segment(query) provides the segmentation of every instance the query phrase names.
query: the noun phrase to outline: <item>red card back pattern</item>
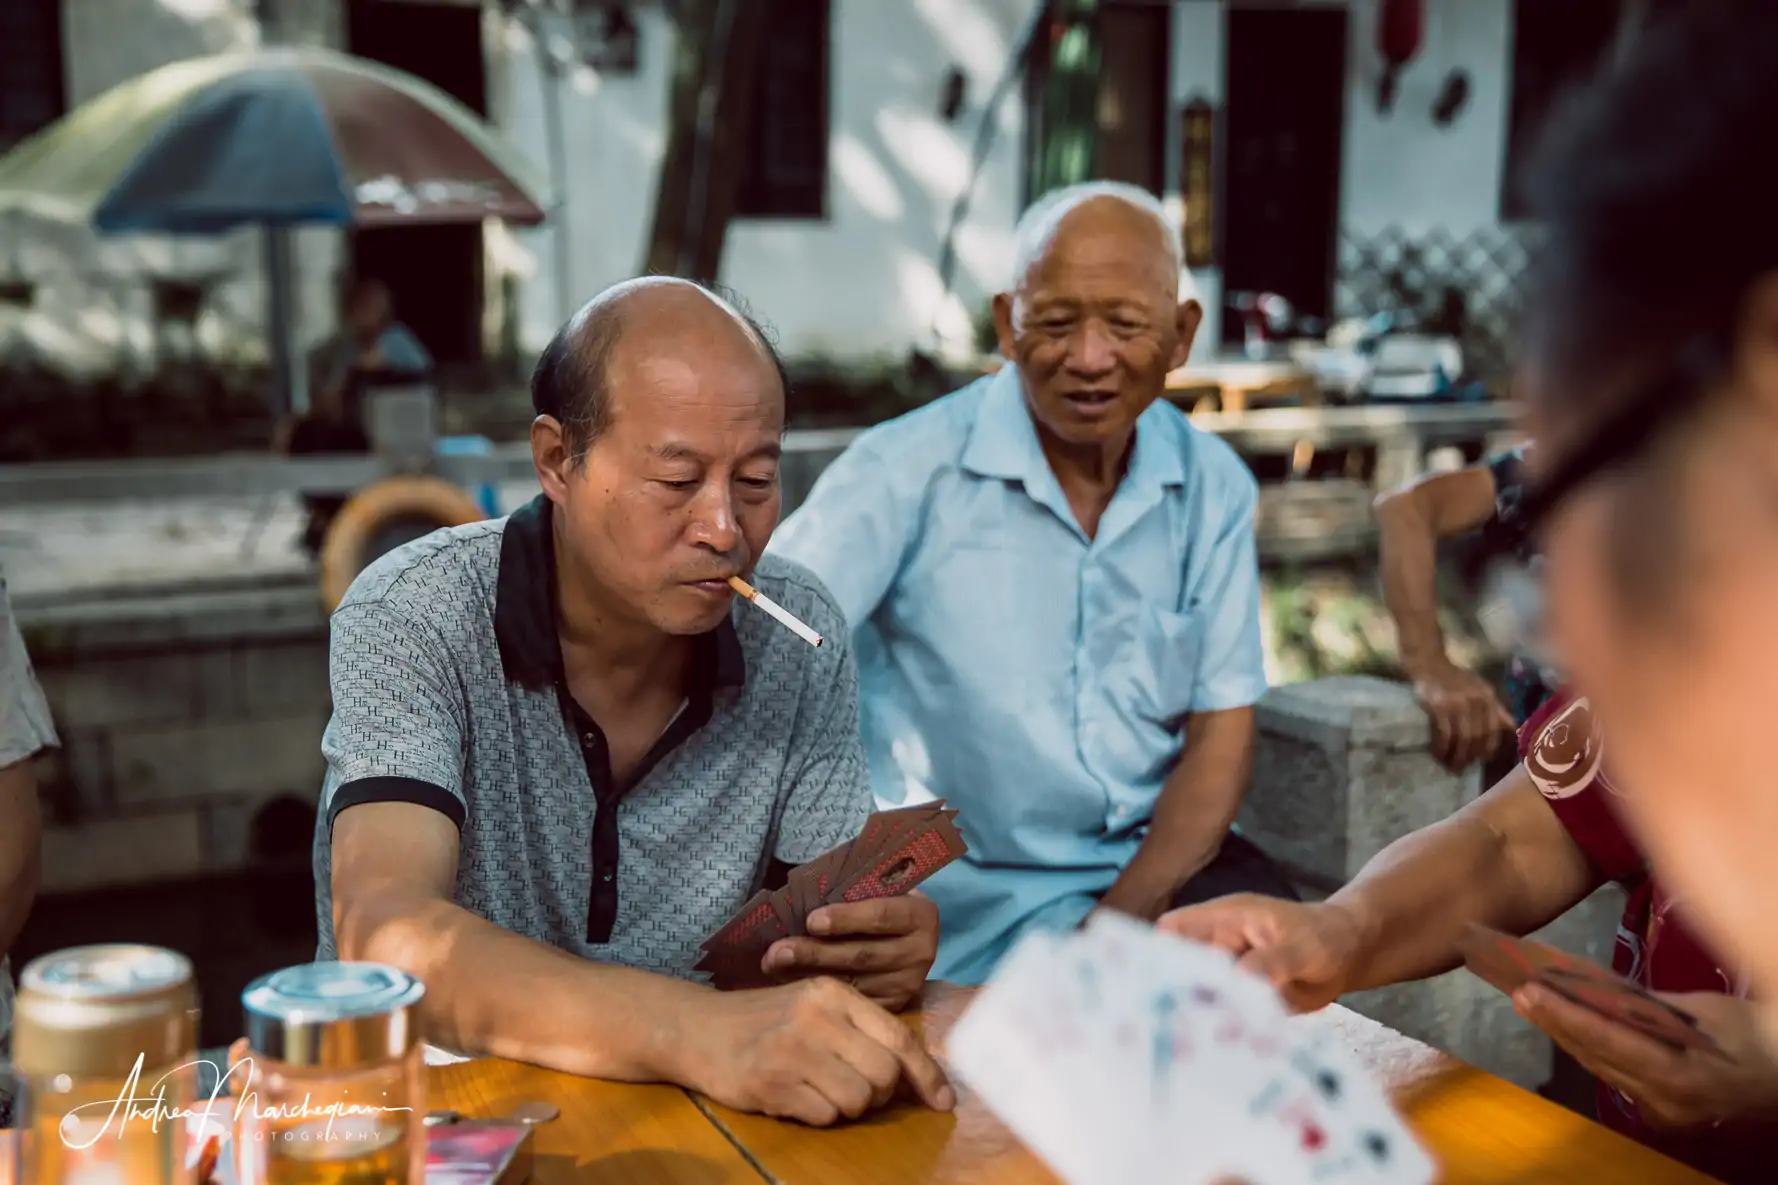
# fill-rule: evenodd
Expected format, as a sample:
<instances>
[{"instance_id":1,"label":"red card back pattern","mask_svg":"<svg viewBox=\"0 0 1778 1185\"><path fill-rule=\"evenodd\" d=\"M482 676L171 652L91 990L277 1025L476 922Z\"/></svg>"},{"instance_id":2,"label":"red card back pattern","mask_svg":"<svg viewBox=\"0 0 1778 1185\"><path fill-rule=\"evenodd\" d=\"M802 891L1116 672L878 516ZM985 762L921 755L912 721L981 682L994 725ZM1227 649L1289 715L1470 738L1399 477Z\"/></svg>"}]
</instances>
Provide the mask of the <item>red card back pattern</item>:
<instances>
[{"instance_id":1,"label":"red card back pattern","mask_svg":"<svg viewBox=\"0 0 1778 1185\"><path fill-rule=\"evenodd\" d=\"M960 852L954 852L936 827L922 832L904 844L878 858L854 881L841 891L841 900L853 902L903 894L952 861Z\"/></svg>"}]
</instances>

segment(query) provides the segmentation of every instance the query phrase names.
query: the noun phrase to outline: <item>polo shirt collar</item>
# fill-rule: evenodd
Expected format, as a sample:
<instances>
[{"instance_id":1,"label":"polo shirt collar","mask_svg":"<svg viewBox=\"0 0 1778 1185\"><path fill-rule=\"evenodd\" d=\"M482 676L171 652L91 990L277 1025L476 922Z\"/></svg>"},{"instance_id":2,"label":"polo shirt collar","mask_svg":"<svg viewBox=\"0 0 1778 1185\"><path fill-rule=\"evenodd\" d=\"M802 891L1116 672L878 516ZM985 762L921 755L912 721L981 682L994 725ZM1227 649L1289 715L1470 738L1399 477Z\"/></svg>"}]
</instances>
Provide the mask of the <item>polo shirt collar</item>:
<instances>
[{"instance_id":1,"label":"polo shirt collar","mask_svg":"<svg viewBox=\"0 0 1778 1185\"><path fill-rule=\"evenodd\" d=\"M1016 366L1006 362L986 383L961 459L963 469L978 476L1020 482L1030 497L1051 509L1064 522L1079 529L1042 448ZM1125 503L1116 517L1138 515L1159 501L1167 488L1186 485L1185 460L1180 450L1169 446L1164 418L1170 411L1158 401L1137 419L1133 454L1114 501Z\"/></svg>"},{"instance_id":2,"label":"polo shirt collar","mask_svg":"<svg viewBox=\"0 0 1778 1185\"><path fill-rule=\"evenodd\" d=\"M494 630L506 680L534 690L555 686L565 673L557 627L556 564L553 542L553 504L542 494L510 515L503 533L496 585ZM731 616L695 640L692 686L699 691L741 687L745 680L745 657Z\"/></svg>"}]
</instances>

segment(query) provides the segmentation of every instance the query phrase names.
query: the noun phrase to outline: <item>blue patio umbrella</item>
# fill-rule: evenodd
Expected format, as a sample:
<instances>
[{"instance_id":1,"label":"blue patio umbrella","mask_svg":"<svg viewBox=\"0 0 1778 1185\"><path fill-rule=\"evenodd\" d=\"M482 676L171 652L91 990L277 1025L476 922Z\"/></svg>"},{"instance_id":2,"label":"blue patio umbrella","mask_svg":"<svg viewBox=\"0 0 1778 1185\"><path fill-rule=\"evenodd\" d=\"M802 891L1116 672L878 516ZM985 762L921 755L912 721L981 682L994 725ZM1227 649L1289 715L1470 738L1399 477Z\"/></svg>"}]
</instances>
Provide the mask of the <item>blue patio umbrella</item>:
<instances>
[{"instance_id":1,"label":"blue patio umbrella","mask_svg":"<svg viewBox=\"0 0 1778 1185\"><path fill-rule=\"evenodd\" d=\"M549 198L529 163L473 112L421 79L375 63L324 49L291 47L197 58L171 64L107 90L0 159L0 209L35 209L57 217L88 221L101 231L211 235L248 225L271 226L464 222L495 218L526 225L543 221ZM274 305L288 293L273 292Z\"/></svg>"}]
</instances>

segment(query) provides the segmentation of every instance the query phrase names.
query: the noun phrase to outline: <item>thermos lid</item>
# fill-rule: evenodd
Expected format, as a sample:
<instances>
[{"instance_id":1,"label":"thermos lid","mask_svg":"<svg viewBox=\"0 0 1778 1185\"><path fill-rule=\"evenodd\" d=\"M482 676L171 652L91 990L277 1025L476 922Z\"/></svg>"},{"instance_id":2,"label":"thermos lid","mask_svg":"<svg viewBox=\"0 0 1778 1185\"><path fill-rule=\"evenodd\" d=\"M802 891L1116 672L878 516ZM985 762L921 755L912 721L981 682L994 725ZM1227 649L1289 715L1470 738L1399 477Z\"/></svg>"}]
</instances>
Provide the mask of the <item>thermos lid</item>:
<instances>
[{"instance_id":1,"label":"thermos lid","mask_svg":"<svg viewBox=\"0 0 1778 1185\"><path fill-rule=\"evenodd\" d=\"M146 1086L160 1073L195 1058L198 1006L190 961L178 952L139 944L107 944L71 948L38 957L22 970L14 1024L14 1064L22 1073L124 1079L140 1059Z\"/></svg>"},{"instance_id":2,"label":"thermos lid","mask_svg":"<svg viewBox=\"0 0 1778 1185\"><path fill-rule=\"evenodd\" d=\"M366 1066L401 1058L420 1043L418 1004L424 993L422 982L407 973L386 965L356 962L319 962L282 969L257 979L242 994L248 1040L253 1052L289 1065L342 1069Z\"/></svg>"}]
</instances>

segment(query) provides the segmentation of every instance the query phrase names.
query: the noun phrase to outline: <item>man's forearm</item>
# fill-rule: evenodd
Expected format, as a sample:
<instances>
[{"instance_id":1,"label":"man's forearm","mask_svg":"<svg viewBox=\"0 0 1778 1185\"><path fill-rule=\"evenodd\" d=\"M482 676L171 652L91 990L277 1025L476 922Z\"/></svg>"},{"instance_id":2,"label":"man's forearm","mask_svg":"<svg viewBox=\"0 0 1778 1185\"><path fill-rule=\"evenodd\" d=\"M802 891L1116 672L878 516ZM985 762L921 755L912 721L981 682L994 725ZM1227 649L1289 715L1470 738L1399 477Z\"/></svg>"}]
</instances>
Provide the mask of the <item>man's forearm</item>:
<instances>
[{"instance_id":1,"label":"man's forearm","mask_svg":"<svg viewBox=\"0 0 1778 1185\"><path fill-rule=\"evenodd\" d=\"M1189 735L1185 752L1158 797L1149 833L1104 899L1107 905L1142 916L1155 917L1168 908L1179 890L1215 858L1238 812L1250 779L1252 750L1251 709L1242 709L1245 729L1239 720L1194 738Z\"/></svg>"},{"instance_id":2,"label":"man's forearm","mask_svg":"<svg viewBox=\"0 0 1778 1185\"><path fill-rule=\"evenodd\" d=\"M1446 642L1438 621L1437 578L1437 541L1434 529L1412 498L1404 497L1379 504L1377 514L1380 536L1380 570L1384 602L1397 628L1399 654L1404 667L1411 673L1446 660Z\"/></svg>"},{"instance_id":3,"label":"man's forearm","mask_svg":"<svg viewBox=\"0 0 1778 1185\"><path fill-rule=\"evenodd\" d=\"M1359 990L1422 978L1448 971L1462 962L1456 946L1468 925L1473 921L1514 934L1525 934L1548 923L1584 898L1599 883L1578 853L1515 855L1511 839L1489 824L1478 803L1439 823L1401 838L1373 858L1352 882L1331 896L1328 905L1346 910L1360 934L1361 952L1349 990ZM1542 868L1525 868L1531 862L1542 864Z\"/></svg>"},{"instance_id":4,"label":"man's forearm","mask_svg":"<svg viewBox=\"0 0 1778 1185\"><path fill-rule=\"evenodd\" d=\"M340 912L337 935L340 957L386 963L418 976L428 987L423 1007L429 1039L460 1052L500 1056L584 1076L629 1081L686 1081L685 1052L691 1047L684 1016L708 988L633 969L591 962L510 932L446 901L390 901Z\"/></svg>"}]
</instances>

